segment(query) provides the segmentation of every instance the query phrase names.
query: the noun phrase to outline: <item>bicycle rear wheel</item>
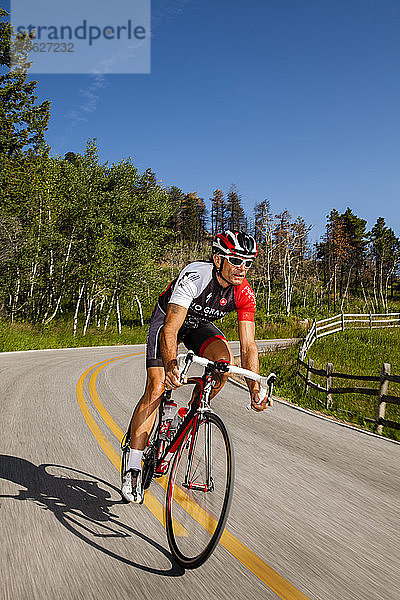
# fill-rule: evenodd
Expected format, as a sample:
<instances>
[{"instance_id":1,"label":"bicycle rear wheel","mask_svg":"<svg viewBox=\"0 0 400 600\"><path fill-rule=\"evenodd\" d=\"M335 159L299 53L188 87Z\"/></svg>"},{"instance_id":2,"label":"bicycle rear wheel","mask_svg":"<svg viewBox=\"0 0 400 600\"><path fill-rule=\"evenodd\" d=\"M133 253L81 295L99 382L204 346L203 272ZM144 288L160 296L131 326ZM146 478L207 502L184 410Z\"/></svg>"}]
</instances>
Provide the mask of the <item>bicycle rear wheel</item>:
<instances>
[{"instance_id":1,"label":"bicycle rear wheel","mask_svg":"<svg viewBox=\"0 0 400 600\"><path fill-rule=\"evenodd\" d=\"M166 522L167 536L171 551L177 562L185 568L196 568L205 562L215 548L221 536L227 519L233 492L234 470L233 450L229 434L222 420L215 413L206 413L195 418L193 425L189 430L177 451L170 473L166 499Z\"/></svg>"}]
</instances>

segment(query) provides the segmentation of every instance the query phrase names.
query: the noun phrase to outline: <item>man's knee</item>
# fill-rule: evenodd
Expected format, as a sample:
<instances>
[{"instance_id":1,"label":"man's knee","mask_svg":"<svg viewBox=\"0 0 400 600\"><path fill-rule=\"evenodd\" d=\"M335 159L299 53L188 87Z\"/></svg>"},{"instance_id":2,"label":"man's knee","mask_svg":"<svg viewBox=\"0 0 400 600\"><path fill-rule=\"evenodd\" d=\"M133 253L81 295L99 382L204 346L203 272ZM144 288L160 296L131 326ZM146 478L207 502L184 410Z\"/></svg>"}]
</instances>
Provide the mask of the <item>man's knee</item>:
<instances>
[{"instance_id":1,"label":"man's knee","mask_svg":"<svg viewBox=\"0 0 400 600\"><path fill-rule=\"evenodd\" d=\"M161 397L164 392L165 388L164 383L164 369L159 369L155 370L155 369L148 369L147 379L145 391L145 395L149 401L153 401Z\"/></svg>"},{"instance_id":2,"label":"man's knee","mask_svg":"<svg viewBox=\"0 0 400 600\"><path fill-rule=\"evenodd\" d=\"M229 361L230 364L234 364L234 357L232 352L226 340L217 339L210 343L204 352L203 356L208 359L213 361L224 360ZM213 397L223 387L228 379L229 375L228 373L220 373L218 376L218 381L215 387L213 393Z\"/></svg>"},{"instance_id":3,"label":"man's knee","mask_svg":"<svg viewBox=\"0 0 400 600\"><path fill-rule=\"evenodd\" d=\"M205 350L203 356L208 359L213 361L222 360L228 360L230 364L234 364L234 357L232 352L226 340L216 339L210 343Z\"/></svg>"}]
</instances>

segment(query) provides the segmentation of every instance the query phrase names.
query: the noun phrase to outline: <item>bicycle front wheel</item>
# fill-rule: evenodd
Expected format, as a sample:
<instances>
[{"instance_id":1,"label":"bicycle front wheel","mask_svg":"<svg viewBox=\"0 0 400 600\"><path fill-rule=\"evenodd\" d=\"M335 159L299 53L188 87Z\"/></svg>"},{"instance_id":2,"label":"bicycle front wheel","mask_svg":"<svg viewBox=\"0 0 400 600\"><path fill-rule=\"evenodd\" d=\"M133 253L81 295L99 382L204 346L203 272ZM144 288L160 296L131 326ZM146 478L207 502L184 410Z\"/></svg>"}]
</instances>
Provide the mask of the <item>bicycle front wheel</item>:
<instances>
[{"instance_id":1,"label":"bicycle front wheel","mask_svg":"<svg viewBox=\"0 0 400 600\"><path fill-rule=\"evenodd\" d=\"M183 568L195 568L203 564L215 548L222 534L227 519L233 492L234 470L233 450L229 434L222 420L215 413L206 413L202 416L196 416L193 423L177 451L170 474L166 499L166 526L169 545L175 559Z\"/></svg>"}]
</instances>

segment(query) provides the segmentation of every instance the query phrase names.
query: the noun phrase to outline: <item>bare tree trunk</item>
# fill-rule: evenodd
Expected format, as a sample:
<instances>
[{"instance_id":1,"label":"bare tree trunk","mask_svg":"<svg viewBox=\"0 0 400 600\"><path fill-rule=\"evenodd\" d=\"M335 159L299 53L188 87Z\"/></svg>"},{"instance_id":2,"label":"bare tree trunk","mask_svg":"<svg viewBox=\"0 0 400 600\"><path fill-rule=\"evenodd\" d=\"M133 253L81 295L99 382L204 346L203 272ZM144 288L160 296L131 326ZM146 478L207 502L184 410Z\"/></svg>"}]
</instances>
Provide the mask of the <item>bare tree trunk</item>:
<instances>
[{"instance_id":1,"label":"bare tree trunk","mask_svg":"<svg viewBox=\"0 0 400 600\"><path fill-rule=\"evenodd\" d=\"M385 284L385 288L384 301L386 315L388 312L388 289L389 281L394 270L394 267L392 267L388 272L386 278Z\"/></svg>"},{"instance_id":2,"label":"bare tree trunk","mask_svg":"<svg viewBox=\"0 0 400 600\"><path fill-rule=\"evenodd\" d=\"M267 316L271 315L270 314L271 291L271 269L272 251L272 247L268 247L267 252ZM272 245L272 240L271 243Z\"/></svg>"},{"instance_id":3,"label":"bare tree trunk","mask_svg":"<svg viewBox=\"0 0 400 600\"><path fill-rule=\"evenodd\" d=\"M119 302L119 294L117 294L116 299L116 310L117 322L118 334L121 335L122 328L121 325L120 305Z\"/></svg>"},{"instance_id":4,"label":"bare tree trunk","mask_svg":"<svg viewBox=\"0 0 400 600\"><path fill-rule=\"evenodd\" d=\"M140 317L140 321L142 328L144 325L144 321L143 317L142 306L140 301L137 295L135 295L135 299L137 303Z\"/></svg>"},{"instance_id":5,"label":"bare tree trunk","mask_svg":"<svg viewBox=\"0 0 400 600\"><path fill-rule=\"evenodd\" d=\"M76 305L73 322L73 336L76 336L77 329L78 313L80 304L83 294L85 286L85 284L82 284Z\"/></svg>"},{"instance_id":6,"label":"bare tree trunk","mask_svg":"<svg viewBox=\"0 0 400 600\"><path fill-rule=\"evenodd\" d=\"M336 310L337 294L337 266L335 261L334 270L334 311Z\"/></svg>"},{"instance_id":7,"label":"bare tree trunk","mask_svg":"<svg viewBox=\"0 0 400 600\"><path fill-rule=\"evenodd\" d=\"M62 298L62 294L60 294L57 301L55 309L51 316L44 321L43 322L44 325L46 325L53 320L57 313L59 309L60 303Z\"/></svg>"},{"instance_id":8,"label":"bare tree trunk","mask_svg":"<svg viewBox=\"0 0 400 600\"><path fill-rule=\"evenodd\" d=\"M100 328L101 324L101 316L105 300L105 294L103 294L98 312L97 323L97 328Z\"/></svg>"},{"instance_id":9,"label":"bare tree trunk","mask_svg":"<svg viewBox=\"0 0 400 600\"><path fill-rule=\"evenodd\" d=\"M104 331L106 331L108 326L108 324L111 314L112 308L114 301L115 296L117 288L115 286L112 297L106 317L104 327Z\"/></svg>"},{"instance_id":10,"label":"bare tree trunk","mask_svg":"<svg viewBox=\"0 0 400 600\"><path fill-rule=\"evenodd\" d=\"M374 310L370 311L368 300L366 296L366 294L364 286L362 281L360 281L361 286L363 294L365 306L367 312L374 312Z\"/></svg>"},{"instance_id":11,"label":"bare tree trunk","mask_svg":"<svg viewBox=\"0 0 400 600\"><path fill-rule=\"evenodd\" d=\"M31 280L31 284L30 288L29 297L32 298L33 294L34 285L37 271L38 266L38 262L35 262L32 267Z\"/></svg>"},{"instance_id":12,"label":"bare tree trunk","mask_svg":"<svg viewBox=\"0 0 400 600\"><path fill-rule=\"evenodd\" d=\"M379 293L383 308L385 309L385 301L383 291L383 261L381 261L379 277Z\"/></svg>"},{"instance_id":13,"label":"bare tree trunk","mask_svg":"<svg viewBox=\"0 0 400 600\"><path fill-rule=\"evenodd\" d=\"M17 270L18 274L17 285L15 295L14 295L11 307L11 321L13 324L16 311L19 298L20 289L21 285L21 281L20 277L19 270Z\"/></svg>"},{"instance_id":14,"label":"bare tree trunk","mask_svg":"<svg viewBox=\"0 0 400 600\"><path fill-rule=\"evenodd\" d=\"M374 269L373 287L373 291L375 303L375 307L374 312L378 312L379 305L378 302L376 286L376 265Z\"/></svg>"},{"instance_id":15,"label":"bare tree trunk","mask_svg":"<svg viewBox=\"0 0 400 600\"><path fill-rule=\"evenodd\" d=\"M347 296L349 286L350 282L350 278L352 269L352 267L350 267L347 279L346 286L344 294L342 298L340 311L343 313L343 309L345 300Z\"/></svg>"},{"instance_id":16,"label":"bare tree trunk","mask_svg":"<svg viewBox=\"0 0 400 600\"><path fill-rule=\"evenodd\" d=\"M83 329L83 333L82 331L83 336L85 336L87 332L87 329L89 324L91 312L94 300L94 296L92 292L90 299L85 322Z\"/></svg>"},{"instance_id":17,"label":"bare tree trunk","mask_svg":"<svg viewBox=\"0 0 400 600\"><path fill-rule=\"evenodd\" d=\"M41 230L42 220L42 207L40 203L39 213L39 217L38 232L37 238L36 253L32 269L31 278L31 285L29 295L30 298L32 298L36 275L38 266L38 262L40 245Z\"/></svg>"}]
</instances>

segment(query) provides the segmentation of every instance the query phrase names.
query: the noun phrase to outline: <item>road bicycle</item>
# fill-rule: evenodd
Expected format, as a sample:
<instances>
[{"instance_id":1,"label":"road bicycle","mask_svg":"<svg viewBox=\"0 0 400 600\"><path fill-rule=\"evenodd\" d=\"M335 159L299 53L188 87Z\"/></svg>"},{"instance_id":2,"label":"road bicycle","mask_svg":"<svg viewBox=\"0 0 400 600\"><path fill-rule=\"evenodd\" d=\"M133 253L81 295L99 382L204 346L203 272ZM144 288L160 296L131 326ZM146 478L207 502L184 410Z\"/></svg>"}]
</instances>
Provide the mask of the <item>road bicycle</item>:
<instances>
[{"instance_id":1,"label":"road bicycle","mask_svg":"<svg viewBox=\"0 0 400 600\"><path fill-rule=\"evenodd\" d=\"M276 375L272 372L266 377L230 364L224 360L214 362L197 356L191 350L185 355L178 355L181 382L196 385L186 407L180 409L179 414L182 419L176 430L172 429L165 435L162 418L165 403L171 400L172 389L164 393L158 411L158 415L143 456L142 484L145 491L154 478L165 477L172 461L166 493L166 528L168 541L172 554L179 565L188 569L196 568L203 564L214 550L223 532L232 499L234 476L234 459L232 443L227 429L223 421L210 407L210 399L213 388L219 384L221 375L226 373L240 375L260 383L262 400L267 395L270 404ZM122 455L121 476L125 473L129 452L129 429L121 444ZM202 376L186 378L189 368L194 362L205 368Z\"/></svg>"}]
</instances>

